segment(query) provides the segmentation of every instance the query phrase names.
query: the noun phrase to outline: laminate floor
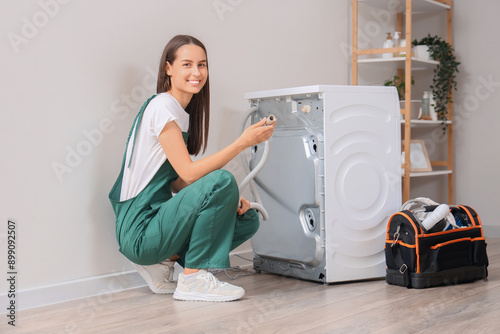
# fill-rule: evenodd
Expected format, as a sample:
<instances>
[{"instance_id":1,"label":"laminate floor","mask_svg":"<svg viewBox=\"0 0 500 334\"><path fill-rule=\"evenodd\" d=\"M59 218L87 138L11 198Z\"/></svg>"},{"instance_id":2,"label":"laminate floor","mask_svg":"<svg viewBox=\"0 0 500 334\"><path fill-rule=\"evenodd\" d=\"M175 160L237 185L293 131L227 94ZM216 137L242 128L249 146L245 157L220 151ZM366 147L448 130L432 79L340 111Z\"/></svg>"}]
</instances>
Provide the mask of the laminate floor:
<instances>
[{"instance_id":1,"label":"laminate floor","mask_svg":"<svg viewBox=\"0 0 500 334\"><path fill-rule=\"evenodd\" d=\"M487 238L489 262L489 278L471 283L427 289L410 289L387 285L384 280L375 280L326 285L264 273L241 277L230 282L245 288L247 295L240 301L223 303L174 301L171 295L155 295L145 287L18 312L15 329L8 325L5 317L0 326L0 333L315 333L500 333L500 238ZM219 279L229 281L223 273L218 273Z\"/></svg>"}]
</instances>

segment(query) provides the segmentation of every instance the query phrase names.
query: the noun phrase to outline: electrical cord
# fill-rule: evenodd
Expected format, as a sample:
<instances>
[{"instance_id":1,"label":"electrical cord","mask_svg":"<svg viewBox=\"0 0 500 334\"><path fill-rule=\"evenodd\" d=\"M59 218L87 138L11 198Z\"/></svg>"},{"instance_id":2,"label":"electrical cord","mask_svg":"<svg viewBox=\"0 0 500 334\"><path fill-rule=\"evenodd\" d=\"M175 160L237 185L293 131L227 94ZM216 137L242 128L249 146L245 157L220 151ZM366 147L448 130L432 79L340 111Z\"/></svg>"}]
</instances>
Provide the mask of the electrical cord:
<instances>
[{"instance_id":1,"label":"electrical cord","mask_svg":"<svg viewBox=\"0 0 500 334\"><path fill-rule=\"evenodd\" d=\"M242 268L239 266L233 266L233 267L222 269L210 269L209 271L213 274L215 275L221 272L223 272L229 279L234 280L238 278L239 277L249 276L257 274L257 272ZM253 262L260 262L255 260L245 258L237 254L234 254L230 256L230 258L234 257L238 257L246 261ZM232 276L227 272L231 271L242 272L233 276Z\"/></svg>"}]
</instances>

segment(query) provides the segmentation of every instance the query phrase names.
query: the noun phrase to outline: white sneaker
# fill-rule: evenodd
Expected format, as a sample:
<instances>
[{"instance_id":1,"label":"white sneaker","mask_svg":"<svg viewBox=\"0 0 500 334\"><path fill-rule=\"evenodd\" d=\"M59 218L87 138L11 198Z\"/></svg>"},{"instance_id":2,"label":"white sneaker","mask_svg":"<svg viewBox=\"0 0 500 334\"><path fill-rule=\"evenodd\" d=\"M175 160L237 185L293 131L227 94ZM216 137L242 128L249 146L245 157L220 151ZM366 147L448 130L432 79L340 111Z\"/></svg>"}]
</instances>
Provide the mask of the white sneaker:
<instances>
[{"instance_id":1,"label":"white sneaker","mask_svg":"<svg viewBox=\"0 0 500 334\"><path fill-rule=\"evenodd\" d=\"M173 298L177 300L194 301L231 301L239 299L244 296L245 292L243 288L235 286L229 283L221 282L212 274L206 270L200 270L196 276L186 279L183 274L179 274L177 287L174 293Z\"/></svg>"},{"instance_id":2,"label":"white sneaker","mask_svg":"<svg viewBox=\"0 0 500 334\"><path fill-rule=\"evenodd\" d=\"M157 264L145 266L139 265L132 263L134 267L137 271L144 279L150 288L154 293L161 294L169 294L174 293L176 287L176 283L173 279L175 261L169 260L168 259L164 261Z\"/></svg>"}]
</instances>

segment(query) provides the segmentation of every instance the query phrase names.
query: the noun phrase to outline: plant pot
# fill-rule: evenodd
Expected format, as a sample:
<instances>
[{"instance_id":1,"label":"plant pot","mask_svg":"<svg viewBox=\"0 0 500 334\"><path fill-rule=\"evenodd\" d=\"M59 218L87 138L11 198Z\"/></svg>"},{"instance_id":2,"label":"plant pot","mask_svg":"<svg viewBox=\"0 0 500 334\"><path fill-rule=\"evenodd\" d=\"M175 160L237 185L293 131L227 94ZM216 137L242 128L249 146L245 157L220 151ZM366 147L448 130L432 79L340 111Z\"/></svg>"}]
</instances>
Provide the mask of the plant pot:
<instances>
[{"instance_id":1,"label":"plant pot","mask_svg":"<svg viewBox=\"0 0 500 334\"><path fill-rule=\"evenodd\" d=\"M424 60L430 60L430 56L429 47L426 45L418 45L416 46L415 47L415 54L416 58Z\"/></svg>"}]
</instances>

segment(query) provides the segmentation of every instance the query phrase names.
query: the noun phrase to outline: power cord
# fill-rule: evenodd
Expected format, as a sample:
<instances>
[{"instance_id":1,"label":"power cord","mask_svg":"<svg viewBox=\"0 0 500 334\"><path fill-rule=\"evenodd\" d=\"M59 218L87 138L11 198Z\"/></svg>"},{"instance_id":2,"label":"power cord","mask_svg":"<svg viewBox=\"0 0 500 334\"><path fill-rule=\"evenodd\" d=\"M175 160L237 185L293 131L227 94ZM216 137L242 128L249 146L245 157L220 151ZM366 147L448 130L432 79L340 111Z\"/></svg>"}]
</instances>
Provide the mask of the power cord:
<instances>
[{"instance_id":1,"label":"power cord","mask_svg":"<svg viewBox=\"0 0 500 334\"><path fill-rule=\"evenodd\" d=\"M239 266L233 266L233 267L222 269L210 269L209 271L213 274L215 275L221 272L225 272L224 273L229 279L234 280L239 277L250 276L256 274L257 272L242 268ZM234 257L238 257L246 261L252 262L254 263L259 261L254 260L245 258L237 254L234 254L230 256L230 258ZM237 272L239 273L233 276L228 273L230 272Z\"/></svg>"}]
</instances>

